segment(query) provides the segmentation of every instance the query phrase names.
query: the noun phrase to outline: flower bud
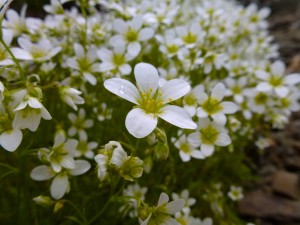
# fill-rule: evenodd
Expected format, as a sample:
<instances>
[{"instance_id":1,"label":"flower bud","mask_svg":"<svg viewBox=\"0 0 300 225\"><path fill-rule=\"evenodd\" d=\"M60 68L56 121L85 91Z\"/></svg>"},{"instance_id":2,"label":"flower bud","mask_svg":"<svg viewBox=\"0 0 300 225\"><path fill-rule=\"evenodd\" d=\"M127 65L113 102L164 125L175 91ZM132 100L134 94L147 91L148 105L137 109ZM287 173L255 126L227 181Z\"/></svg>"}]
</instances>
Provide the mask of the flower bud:
<instances>
[{"instance_id":1,"label":"flower bud","mask_svg":"<svg viewBox=\"0 0 300 225\"><path fill-rule=\"evenodd\" d=\"M168 144L160 142L158 142L155 147L154 150L154 154L156 159L161 160L166 160L168 158L169 154L169 148Z\"/></svg>"}]
</instances>

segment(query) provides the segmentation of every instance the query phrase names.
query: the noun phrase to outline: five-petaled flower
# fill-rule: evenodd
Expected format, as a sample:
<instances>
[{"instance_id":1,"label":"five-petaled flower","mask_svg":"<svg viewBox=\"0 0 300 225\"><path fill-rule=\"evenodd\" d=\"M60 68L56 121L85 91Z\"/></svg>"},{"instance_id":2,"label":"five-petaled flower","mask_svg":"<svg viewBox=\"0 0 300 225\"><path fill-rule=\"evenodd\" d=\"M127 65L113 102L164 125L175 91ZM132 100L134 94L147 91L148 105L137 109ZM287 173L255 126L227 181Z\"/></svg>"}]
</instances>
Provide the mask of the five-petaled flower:
<instances>
[{"instance_id":1,"label":"five-petaled flower","mask_svg":"<svg viewBox=\"0 0 300 225\"><path fill-rule=\"evenodd\" d=\"M181 107L173 105L168 105L169 102L179 99L190 91L190 86L186 81L179 79L173 79L167 82L161 87L159 87L159 77L157 69L152 65L145 63L140 63L135 66L134 71L137 87L127 80L119 78L114 78L106 80L104 83L105 88L117 95L133 103L138 105L128 113L125 123L127 130L134 136L138 138L143 138L150 134L155 128L157 126L158 118L159 117L172 124L185 129L194 129L198 126L193 121L188 113Z\"/></svg>"}]
</instances>

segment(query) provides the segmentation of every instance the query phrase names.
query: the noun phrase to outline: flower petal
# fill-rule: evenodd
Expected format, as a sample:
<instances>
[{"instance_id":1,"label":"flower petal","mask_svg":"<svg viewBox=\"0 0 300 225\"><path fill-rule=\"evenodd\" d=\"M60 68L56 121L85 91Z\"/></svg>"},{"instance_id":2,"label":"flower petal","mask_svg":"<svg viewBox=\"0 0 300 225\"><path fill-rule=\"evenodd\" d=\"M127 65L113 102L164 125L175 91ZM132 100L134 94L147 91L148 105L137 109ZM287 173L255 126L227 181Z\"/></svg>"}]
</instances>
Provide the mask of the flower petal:
<instances>
[{"instance_id":1,"label":"flower petal","mask_svg":"<svg viewBox=\"0 0 300 225\"><path fill-rule=\"evenodd\" d=\"M157 118L152 114L146 114L143 110L139 108L135 108L129 112L126 118L125 124L127 129L129 132L131 134L137 138L141 138L145 137L151 133L155 128L157 125Z\"/></svg>"},{"instance_id":2,"label":"flower petal","mask_svg":"<svg viewBox=\"0 0 300 225\"><path fill-rule=\"evenodd\" d=\"M226 89L223 83L219 83L217 84L216 84L214 88L212 90L211 97L220 101L222 100L225 94L226 90Z\"/></svg>"},{"instance_id":3,"label":"flower petal","mask_svg":"<svg viewBox=\"0 0 300 225\"><path fill-rule=\"evenodd\" d=\"M166 193L162 192L164 193L161 193L158 201L157 207L159 207L165 203L167 203L169 201L169 197Z\"/></svg>"},{"instance_id":4,"label":"flower petal","mask_svg":"<svg viewBox=\"0 0 300 225\"><path fill-rule=\"evenodd\" d=\"M166 103L177 100L178 99L185 95L189 92L191 88L188 82L185 81L180 79L173 79L171 80L166 82L161 89L163 101L163 103Z\"/></svg>"},{"instance_id":5,"label":"flower petal","mask_svg":"<svg viewBox=\"0 0 300 225\"><path fill-rule=\"evenodd\" d=\"M226 146L230 144L231 144L231 140L228 134L224 133L220 133L218 136L218 137L215 143L217 146Z\"/></svg>"},{"instance_id":6,"label":"flower petal","mask_svg":"<svg viewBox=\"0 0 300 225\"><path fill-rule=\"evenodd\" d=\"M179 199L174 201L169 202L166 206L167 212L169 214L175 214L175 213L180 211L184 206L185 205L185 201L183 199Z\"/></svg>"},{"instance_id":7,"label":"flower petal","mask_svg":"<svg viewBox=\"0 0 300 225\"><path fill-rule=\"evenodd\" d=\"M214 145L204 144L202 143L200 148L201 148L202 153L207 157L207 156L211 156L213 154L214 150Z\"/></svg>"},{"instance_id":8,"label":"flower petal","mask_svg":"<svg viewBox=\"0 0 300 225\"><path fill-rule=\"evenodd\" d=\"M138 99L140 95L138 89L130 82L124 79L118 78L114 78L106 80L105 79L104 86L105 88L111 92L133 103L137 104L137 99Z\"/></svg>"},{"instance_id":9,"label":"flower petal","mask_svg":"<svg viewBox=\"0 0 300 225\"><path fill-rule=\"evenodd\" d=\"M41 166L36 167L31 171L30 176L33 180L40 181L48 180L52 178L55 174L49 167L45 165L41 165Z\"/></svg>"},{"instance_id":10,"label":"flower petal","mask_svg":"<svg viewBox=\"0 0 300 225\"><path fill-rule=\"evenodd\" d=\"M2 133L1 132L0 139L0 145L6 150L12 152L16 150L19 146L22 140L23 136L21 130L17 129L14 129L6 131Z\"/></svg>"},{"instance_id":11,"label":"flower petal","mask_svg":"<svg viewBox=\"0 0 300 225\"><path fill-rule=\"evenodd\" d=\"M271 66L271 70L272 74L277 75L283 75L285 71L285 64L281 61L275 61Z\"/></svg>"},{"instance_id":12,"label":"flower petal","mask_svg":"<svg viewBox=\"0 0 300 225\"><path fill-rule=\"evenodd\" d=\"M226 101L225 101L221 103L221 105L223 108L223 112L226 114L231 114L235 113L238 109L238 107L235 103Z\"/></svg>"},{"instance_id":13,"label":"flower petal","mask_svg":"<svg viewBox=\"0 0 300 225\"><path fill-rule=\"evenodd\" d=\"M51 184L50 191L52 197L57 200L58 199L62 198L64 195L68 190L69 189L68 176L64 175L59 175L55 177Z\"/></svg>"},{"instance_id":14,"label":"flower petal","mask_svg":"<svg viewBox=\"0 0 300 225\"><path fill-rule=\"evenodd\" d=\"M154 30L151 28L145 28L141 30L139 34L139 41L145 41L151 38L151 36L152 38L154 34Z\"/></svg>"},{"instance_id":15,"label":"flower petal","mask_svg":"<svg viewBox=\"0 0 300 225\"><path fill-rule=\"evenodd\" d=\"M143 93L149 93L151 98L154 95L158 87L159 79L158 71L157 70L153 65L146 63L139 63L135 66L134 71L135 77L139 90Z\"/></svg>"},{"instance_id":16,"label":"flower petal","mask_svg":"<svg viewBox=\"0 0 300 225\"><path fill-rule=\"evenodd\" d=\"M88 161L84 160L76 160L75 163L75 169L73 169L69 171L71 175L75 176L83 174L88 171L91 167L90 163Z\"/></svg>"},{"instance_id":17,"label":"flower petal","mask_svg":"<svg viewBox=\"0 0 300 225\"><path fill-rule=\"evenodd\" d=\"M186 129L195 129L197 128L197 124L193 121L188 113L182 108L178 106L170 105L166 105L166 106L162 108L162 112L159 116L159 117L172 124L181 128Z\"/></svg>"}]
</instances>

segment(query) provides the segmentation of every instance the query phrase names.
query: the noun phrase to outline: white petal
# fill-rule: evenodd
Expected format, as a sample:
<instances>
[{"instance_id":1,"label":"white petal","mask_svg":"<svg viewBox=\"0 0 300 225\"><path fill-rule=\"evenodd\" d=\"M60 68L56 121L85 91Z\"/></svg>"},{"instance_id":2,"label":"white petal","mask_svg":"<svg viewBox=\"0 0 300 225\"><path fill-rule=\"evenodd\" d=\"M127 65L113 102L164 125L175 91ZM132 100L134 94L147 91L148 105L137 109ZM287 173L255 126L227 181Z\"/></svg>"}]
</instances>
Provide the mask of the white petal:
<instances>
[{"instance_id":1,"label":"white petal","mask_svg":"<svg viewBox=\"0 0 300 225\"><path fill-rule=\"evenodd\" d=\"M135 77L139 90L143 93L149 93L151 97L153 96L156 91L158 87L159 79L158 71L157 70L153 65L146 63L139 63L135 66L134 71Z\"/></svg>"},{"instance_id":2,"label":"white petal","mask_svg":"<svg viewBox=\"0 0 300 225\"><path fill-rule=\"evenodd\" d=\"M300 82L300 74L298 74L294 73L296 74L291 74L284 77L284 80L285 84L292 85L294 85Z\"/></svg>"},{"instance_id":3,"label":"white petal","mask_svg":"<svg viewBox=\"0 0 300 225\"><path fill-rule=\"evenodd\" d=\"M265 71L259 70L255 72L255 75L259 78L263 80L267 80L269 78L270 74Z\"/></svg>"},{"instance_id":4,"label":"white petal","mask_svg":"<svg viewBox=\"0 0 300 225\"><path fill-rule=\"evenodd\" d=\"M212 90L211 97L220 101L223 99L224 95L225 95L226 89L223 83L218 83Z\"/></svg>"},{"instance_id":5,"label":"white petal","mask_svg":"<svg viewBox=\"0 0 300 225\"><path fill-rule=\"evenodd\" d=\"M104 85L105 88L111 92L133 103L137 104L137 99L138 99L140 95L139 92L135 86L130 82L124 79L118 78L113 78L111 79L105 80Z\"/></svg>"},{"instance_id":6,"label":"white petal","mask_svg":"<svg viewBox=\"0 0 300 225\"><path fill-rule=\"evenodd\" d=\"M46 108L42 107L44 108L41 108L41 115L43 119L47 120L51 120L52 118L52 117L48 111L47 112Z\"/></svg>"},{"instance_id":7,"label":"white petal","mask_svg":"<svg viewBox=\"0 0 300 225\"><path fill-rule=\"evenodd\" d=\"M184 206L185 205L185 201L183 199L179 199L174 201L169 202L166 206L167 212L170 214L175 214L175 213L180 211Z\"/></svg>"},{"instance_id":8,"label":"white petal","mask_svg":"<svg viewBox=\"0 0 300 225\"><path fill-rule=\"evenodd\" d=\"M114 149L111 160L111 164L113 164L120 168L123 164L127 157L127 154L122 147L118 147Z\"/></svg>"},{"instance_id":9,"label":"white petal","mask_svg":"<svg viewBox=\"0 0 300 225\"><path fill-rule=\"evenodd\" d=\"M67 192L69 188L68 177L65 175L59 175L55 177L51 184L50 190L51 194L52 197L57 200L58 199L62 198L66 192Z\"/></svg>"},{"instance_id":10,"label":"white petal","mask_svg":"<svg viewBox=\"0 0 300 225\"><path fill-rule=\"evenodd\" d=\"M120 19L116 19L114 22L113 26L115 31L116 31L121 34L124 34L125 32L128 28L128 26L124 20Z\"/></svg>"},{"instance_id":11,"label":"white petal","mask_svg":"<svg viewBox=\"0 0 300 225\"><path fill-rule=\"evenodd\" d=\"M131 73L131 69L132 70L130 65L128 64L123 64L125 65L121 65L119 68L120 72L124 75L127 75Z\"/></svg>"},{"instance_id":12,"label":"white petal","mask_svg":"<svg viewBox=\"0 0 300 225\"><path fill-rule=\"evenodd\" d=\"M34 108L38 109L43 107L43 106L37 99L33 97L29 97L28 101L28 105L32 108Z\"/></svg>"},{"instance_id":13,"label":"white petal","mask_svg":"<svg viewBox=\"0 0 300 225\"><path fill-rule=\"evenodd\" d=\"M163 192L162 194L161 192L161 194L158 201L157 207L159 207L165 203L167 203L169 200L169 198L167 194Z\"/></svg>"},{"instance_id":14,"label":"white petal","mask_svg":"<svg viewBox=\"0 0 300 225\"><path fill-rule=\"evenodd\" d=\"M263 92L269 92L272 88L272 87L269 83L265 82L260 82L262 83L259 83L256 87L257 90Z\"/></svg>"},{"instance_id":15,"label":"white petal","mask_svg":"<svg viewBox=\"0 0 300 225\"><path fill-rule=\"evenodd\" d=\"M197 150L193 150L191 153L191 156L198 159L204 159L205 157L203 153L201 151Z\"/></svg>"},{"instance_id":16,"label":"white petal","mask_svg":"<svg viewBox=\"0 0 300 225\"><path fill-rule=\"evenodd\" d=\"M276 87L274 90L277 95L282 98L286 97L287 96L289 92L289 88L285 86L279 86L281 87Z\"/></svg>"},{"instance_id":17,"label":"white petal","mask_svg":"<svg viewBox=\"0 0 300 225\"><path fill-rule=\"evenodd\" d=\"M283 75L285 71L285 64L281 61L275 61L271 66L271 70L272 74L277 75Z\"/></svg>"},{"instance_id":18,"label":"white petal","mask_svg":"<svg viewBox=\"0 0 300 225\"><path fill-rule=\"evenodd\" d=\"M208 113L205 111L204 110L202 107L198 107L197 110L197 116L201 118L205 118L208 117Z\"/></svg>"},{"instance_id":19,"label":"white petal","mask_svg":"<svg viewBox=\"0 0 300 225\"><path fill-rule=\"evenodd\" d=\"M166 103L177 100L178 99L187 94L190 90L191 89L189 83L183 80L179 79L173 79L169 81L168 81L163 85L161 89L163 101L163 103Z\"/></svg>"},{"instance_id":20,"label":"white petal","mask_svg":"<svg viewBox=\"0 0 300 225\"><path fill-rule=\"evenodd\" d=\"M111 51L106 48L101 48L97 53L100 59L104 62L111 62L111 60L113 56L113 55L112 51Z\"/></svg>"},{"instance_id":21,"label":"white petal","mask_svg":"<svg viewBox=\"0 0 300 225\"><path fill-rule=\"evenodd\" d=\"M222 113L218 113L210 116L213 118L214 122L218 124L219 125L225 125L227 121L227 117Z\"/></svg>"},{"instance_id":22,"label":"white petal","mask_svg":"<svg viewBox=\"0 0 300 225\"><path fill-rule=\"evenodd\" d=\"M179 152L181 158L183 162L187 162L190 161L191 158L190 155L182 151Z\"/></svg>"},{"instance_id":23,"label":"white petal","mask_svg":"<svg viewBox=\"0 0 300 225\"><path fill-rule=\"evenodd\" d=\"M182 108L178 106L172 105L167 105L161 109L163 111L162 112L159 116L159 117L172 124L181 128L186 129L195 129L197 128L197 124L193 121L188 113Z\"/></svg>"},{"instance_id":24,"label":"white petal","mask_svg":"<svg viewBox=\"0 0 300 225\"><path fill-rule=\"evenodd\" d=\"M214 143L218 146L226 146L230 144L231 144L231 140L228 134L224 133L220 133L218 136L217 141Z\"/></svg>"},{"instance_id":25,"label":"white petal","mask_svg":"<svg viewBox=\"0 0 300 225\"><path fill-rule=\"evenodd\" d=\"M16 58L22 60L32 60L33 58L31 54L24 50L20 48L11 48L11 51Z\"/></svg>"},{"instance_id":26,"label":"white petal","mask_svg":"<svg viewBox=\"0 0 300 225\"><path fill-rule=\"evenodd\" d=\"M202 142L200 149L201 147L201 152L206 156L211 156L213 154L214 150L214 145L203 144Z\"/></svg>"},{"instance_id":27,"label":"white petal","mask_svg":"<svg viewBox=\"0 0 300 225\"><path fill-rule=\"evenodd\" d=\"M139 42L131 42L133 43L129 43L128 48L128 53L133 56L135 57L136 56L140 53L141 49L141 46Z\"/></svg>"},{"instance_id":28,"label":"white petal","mask_svg":"<svg viewBox=\"0 0 300 225\"><path fill-rule=\"evenodd\" d=\"M84 58L85 56L85 52L83 46L77 43L75 43L74 46L74 51L77 58Z\"/></svg>"},{"instance_id":29,"label":"white petal","mask_svg":"<svg viewBox=\"0 0 300 225\"><path fill-rule=\"evenodd\" d=\"M146 114L143 110L139 108L135 108L129 112L126 118L125 124L127 129L129 132L131 134L137 138L142 138L147 136L148 135L154 130L157 125L157 119L154 115L150 114Z\"/></svg>"},{"instance_id":30,"label":"white petal","mask_svg":"<svg viewBox=\"0 0 300 225\"><path fill-rule=\"evenodd\" d=\"M75 169L75 159L74 161L73 157L69 156L64 156L61 160L60 162L61 166L62 166L67 169Z\"/></svg>"},{"instance_id":31,"label":"white petal","mask_svg":"<svg viewBox=\"0 0 300 225\"><path fill-rule=\"evenodd\" d=\"M223 108L223 112L226 114L231 114L235 113L238 109L238 107L235 103L231 102L229 102L225 101L221 103L221 105Z\"/></svg>"},{"instance_id":32,"label":"white petal","mask_svg":"<svg viewBox=\"0 0 300 225\"><path fill-rule=\"evenodd\" d=\"M84 72L83 74L85 79L92 85L94 86L95 84L96 86L97 80L94 75L90 74L91 73Z\"/></svg>"},{"instance_id":33,"label":"white petal","mask_svg":"<svg viewBox=\"0 0 300 225\"><path fill-rule=\"evenodd\" d=\"M14 130L9 130L2 133L1 132L0 139L0 145L6 150L12 152L16 150L19 146L22 140L23 136L21 130L17 129L12 129Z\"/></svg>"},{"instance_id":34,"label":"white petal","mask_svg":"<svg viewBox=\"0 0 300 225\"><path fill-rule=\"evenodd\" d=\"M130 26L131 27L135 30L138 30L142 27L143 23L143 17L142 15L138 15L136 16L132 19L133 20L129 22Z\"/></svg>"},{"instance_id":35,"label":"white petal","mask_svg":"<svg viewBox=\"0 0 300 225\"><path fill-rule=\"evenodd\" d=\"M154 34L154 30L151 28L145 28L141 30L139 34L139 41L145 41L151 38L151 36L152 38Z\"/></svg>"},{"instance_id":36,"label":"white petal","mask_svg":"<svg viewBox=\"0 0 300 225\"><path fill-rule=\"evenodd\" d=\"M41 166L36 167L31 171L30 175L33 180L40 181L48 180L52 178L55 174L49 167L45 165L41 165Z\"/></svg>"},{"instance_id":37,"label":"white petal","mask_svg":"<svg viewBox=\"0 0 300 225\"><path fill-rule=\"evenodd\" d=\"M83 174L87 172L91 167L90 163L88 161L84 160L76 160L75 163L75 168L69 171L71 175L75 176Z\"/></svg>"},{"instance_id":38,"label":"white petal","mask_svg":"<svg viewBox=\"0 0 300 225\"><path fill-rule=\"evenodd\" d=\"M197 147L201 145L200 134L200 132L193 132L195 133L191 133L188 137L188 142L192 144L193 146Z\"/></svg>"}]
</instances>

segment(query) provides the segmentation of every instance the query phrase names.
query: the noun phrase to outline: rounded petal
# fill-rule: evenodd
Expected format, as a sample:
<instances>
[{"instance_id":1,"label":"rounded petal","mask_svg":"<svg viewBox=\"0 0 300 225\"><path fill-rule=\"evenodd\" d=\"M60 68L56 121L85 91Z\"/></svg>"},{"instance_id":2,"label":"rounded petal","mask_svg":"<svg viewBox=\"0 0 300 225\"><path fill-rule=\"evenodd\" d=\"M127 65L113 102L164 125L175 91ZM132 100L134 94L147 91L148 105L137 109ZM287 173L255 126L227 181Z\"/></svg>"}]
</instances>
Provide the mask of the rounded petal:
<instances>
[{"instance_id":1,"label":"rounded petal","mask_svg":"<svg viewBox=\"0 0 300 225\"><path fill-rule=\"evenodd\" d=\"M220 101L222 100L225 94L226 90L225 85L222 83L218 83L212 90L211 97Z\"/></svg>"},{"instance_id":2,"label":"rounded petal","mask_svg":"<svg viewBox=\"0 0 300 225\"><path fill-rule=\"evenodd\" d=\"M135 77L139 90L143 93L149 93L151 97L154 95L158 87L159 81L159 77L157 69L152 65L147 63L139 63L135 66L134 71Z\"/></svg>"},{"instance_id":3,"label":"rounded petal","mask_svg":"<svg viewBox=\"0 0 300 225\"><path fill-rule=\"evenodd\" d=\"M203 153L201 151L197 150L193 150L191 153L191 156L198 159L204 159L205 157Z\"/></svg>"},{"instance_id":4,"label":"rounded petal","mask_svg":"<svg viewBox=\"0 0 300 225\"><path fill-rule=\"evenodd\" d=\"M133 56L137 56L140 52L141 50L141 46L139 42L131 42L133 43L129 43L128 46L128 53Z\"/></svg>"},{"instance_id":5,"label":"rounded petal","mask_svg":"<svg viewBox=\"0 0 300 225\"><path fill-rule=\"evenodd\" d=\"M231 144L231 140L228 134L224 133L220 133L218 136L217 141L214 143L218 146L226 146L230 144Z\"/></svg>"},{"instance_id":6,"label":"rounded petal","mask_svg":"<svg viewBox=\"0 0 300 225\"><path fill-rule=\"evenodd\" d=\"M162 193L161 194L158 201L157 207L159 207L165 203L167 203L169 200L169 196L165 193L164 192Z\"/></svg>"},{"instance_id":7,"label":"rounded petal","mask_svg":"<svg viewBox=\"0 0 300 225\"><path fill-rule=\"evenodd\" d=\"M127 75L131 73L131 69L132 70L130 65L129 64L125 64L119 67L120 72L124 75Z\"/></svg>"},{"instance_id":8,"label":"rounded petal","mask_svg":"<svg viewBox=\"0 0 300 225\"><path fill-rule=\"evenodd\" d=\"M200 132L193 132L195 133L191 133L188 137L188 139L187 137L189 143L194 146L197 147L201 145L200 134Z\"/></svg>"},{"instance_id":9,"label":"rounded petal","mask_svg":"<svg viewBox=\"0 0 300 225\"><path fill-rule=\"evenodd\" d=\"M31 171L30 176L33 180L40 181L48 180L52 178L55 174L49 167L45 165L41 165L41 166L36 167Z\"/></svg>"},{"instance_id":10,"label":"rounded petal","mask_svg":"<svg viewBox=\"0 0 300 225\"><path fill-rule=\"evenodd\" d=\"M59 175L55 177L51 184L50 191L52 197L57 200L58 199L62 198L66 192L67 192L69 188L68 177L65 175Z\"/></svg>"},{"instance_id":11,"label":"rounded petal","mask_svg":"<svg viewBox=\"0 0 300 225\"><path fill-rule=\"evenodd\" d=\"M124 79L118 78L111 78L113 79L109 79L104 82L104 87L111 92L133 103L137 104L137 99L138 99L140 94L139 93L138 89L130 82Z\"/></svg>"},{"instance_id":12,"label":"rounded petal","mask_svg":"<svg viewBox=\"0 0 300 225\"><path fill-rule=\"evenodd\" d=\"M188 113L182 108L178 106L170 105L168 105L162 108L162 112L159 116L159 117L172 124L181 128L186 129L195 129L197 128L197 124L193 121Z\"/></svg>"},{"instance_id":13,"label":"rounded petal","mask_svg":"<svg viewBox=\"0 0 300 225\"><path fill-rule=\"evenodd\" d=\"M222 102L221 105L223 108L223 112L226 114L231 114L235 113L238 109L238 107L235 103L231 102L224 101L226 102Z\"/></svg>"},{"instance_id":14,"label":"rounded petal","mask_svg":"<svg viewBox=\"0 0 300 225\"><path fill-rule=\"evenodd\" d=\"M19 146L22 140L23 136L21 130L17 129L12 129L14 130L9 130L2 133L1 132L0 139L0 145L6 150L12 152L16 150Z\"/></svg>"},{"instance_id":15,"label":"rounded petal","mask_svg":"<svg viewBox=\"0 0 300 225\"><path fill-rule=\"evenodd\" d=\"M256 87L257 90L263 92L269 92L272 88L272 87L269 83L265 82L260 82L262 83L259 83Z\"/></svg>"},{"instance_id":16,"label":"rounded petal","mask_svg":"<svg viewBox=\"0 0 300 225\"><path fill-rule=\"evenodd\" d=\"M226 118L225 114L221 113L216 113L218 114L211 115L211 116L216 124L222 125L226 125L225 124L227 121L227 116Z\"/></svg>"},{"instance_id":17,"label":"rounded petal","mask_svg":"<svg viewBox=\"0 0 300 225\"><path fill-rule=\"evenodd\" d=\"M189 92L191 88L188 82L185 81L180 79L173 79L171 80L166 82L161 89L163 101L163 103L166 103L177 100L178 99L185 95Z\"/></svg>"},{"instance_id":18,"label":"rounded petal","mask_svg":"<svg viewBox=\"0 0 300 225\"><path fill-rule=\"evenodd\" d=\"M84 160L76 160L75 163L75 168L71 170L70 169L70 174L74 176L80 175L86 173L91 167L90 163L88 161Z\"/></svg>"},{"instance_id":19,"label":"rounded petal","mask_svg":"<svg viewBox=\"0 0 300 225\"><path fill-rule=\"evenodd\" d=\"M151 28L145 28L141 30L139 34L139 41L145 41L151 38L151 36L152 38L154 34L154 30Z\"/></svg>"},{"instance_id":20,"label":"rounded petal","mask_svg":"<svg viewBox=\"0 0 300 225\"><path fill-rule=\"evenodd\" d=\"M201 118L205 118L208 117L208 113L201 107L198 107L197 110L197 116Z\"/></svg>"},{"instance_id":21,"label":"rounded petal","mask_svg":"<svg viewBox=\"0 0 300 225\"><path fill-rule=\"evenodd\" d=\"M279 86L281 87L276 87L274 90L277 95L282 98L286 97L289 93L289 88L285 86Z\"/></svg>"},{"instance_id":22,"label":"rounded petal","mask_svg":"<svg viewBox=\"0 0 300 225\"><path fill-rule=\"evenodd\" d=\"M24 50L20 48L12 48L10 49L12 53L17 59L24 60L32 60L33 58L31 54Z\"/></svg>"},{"instance_id":23,"label":"rounded petal","mask_svg":"<svg viewBox=\"0 0 300 225\"><path fill-rule=\"evenodd\" d=\"M285 64L281 61L275 61L271 66L271 70L272 74L279 75L283 75L285 71Z\"/></svg>"},{"instance_id":24,"label":"rounded petal","mask_svg":"<svg viewBox=\"0 0 300 225\"><path fill-rule=\"evenodd\" d=\"M214 151L214 145L203 144L202 142L200 149L201 147L201 152L207 157L212 155Z\"/></svg>"},{"instance_id":25,"label":"rounded petal","mask_svg":"<svg viewBox=\"0 0 300 225\"><path fill-rule=\"evenodd\" d=\"M190 155L185 153L186 152L180 151L179 154L180 154L180 158L181 158L183 162L187 162L190 161L191 158Z\"/></svg>"},{"instance_id":26,"label":"rounded petal","mask_svg":"<svg viewBox=\"0 0 300 225\"><path fill-rule=\"evenodd\" d=\"M294 85L300 82L300 74L298 74L294 73L296 74L291 74L284 77L284 80L285 84L290 85Z\"/></svg>"},{"instance_id":27,"label":"rounded petal","mask_svg":"<svg viewBox=\"0 0 300 225\"><path fill-rule=\"evenodd\" d=\"M154 115L150 114L146 114L143 110L139 108L135 108L128 113L125 123L126 127L130 134L137 138L141 138L145 137L151 133L155 128L157 125L157 119Z\"/></svg>"},{"instance_id":28,"label":"rounded petal","mask_svg":"<svg viewBox=\"0 0 300 225\"><path fill-rule=\"evenodd\" d=\"M169 202L166 206L167 212L169 214L175 214L175 213L180 211L184 206L185 205L185 201L183 199L179 199L174 201Z\"/></svg>"}]
</instances>

